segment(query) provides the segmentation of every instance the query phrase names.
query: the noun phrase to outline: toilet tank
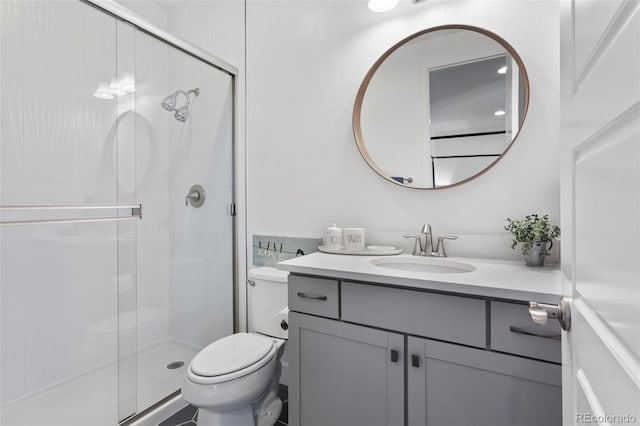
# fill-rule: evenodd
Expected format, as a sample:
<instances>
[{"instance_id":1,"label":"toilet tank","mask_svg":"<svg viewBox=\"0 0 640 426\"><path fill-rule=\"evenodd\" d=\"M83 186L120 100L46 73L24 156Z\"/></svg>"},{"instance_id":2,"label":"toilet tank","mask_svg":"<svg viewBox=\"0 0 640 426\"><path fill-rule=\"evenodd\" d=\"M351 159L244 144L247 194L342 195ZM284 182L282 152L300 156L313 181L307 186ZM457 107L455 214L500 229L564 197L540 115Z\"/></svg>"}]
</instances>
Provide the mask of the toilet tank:
<instances>
[{"instance_id":1,"label":"toilet tank","mask_svg":"<svg viewBox=\"0 0 640 426\"><path fill-rule=\"evenodd\" d=\"M249 270L248 278L256 284L248 286L248 306L249 332L253 331L263 334L283 339L288 339L288 320L285 310L288 304L287 297L287 288L288 272L275 269L271 267L259 267ZM281 324L284 319L286 321L286 325Z\"/></svg>"}]
</instances>

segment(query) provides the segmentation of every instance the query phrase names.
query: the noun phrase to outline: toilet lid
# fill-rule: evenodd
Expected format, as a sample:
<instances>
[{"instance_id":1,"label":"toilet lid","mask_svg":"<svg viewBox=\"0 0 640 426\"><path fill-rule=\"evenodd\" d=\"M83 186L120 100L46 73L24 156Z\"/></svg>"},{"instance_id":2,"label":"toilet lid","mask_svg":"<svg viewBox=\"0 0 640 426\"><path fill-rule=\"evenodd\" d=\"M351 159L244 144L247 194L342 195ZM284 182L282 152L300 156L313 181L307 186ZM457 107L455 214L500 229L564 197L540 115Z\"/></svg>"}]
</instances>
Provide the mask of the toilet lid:
<instances>
[{"instance_id":1,"label":"toilet lid","mask_svg":"<svg viewBox=\"0 0 640 426\"><path fill-rule=\"evenodd\" d=\"M237 333L218 340L210 344L194 357L191 363L191 370L197 375L209 377L227 374L241 370L257 362L268 354L274 345L274 340L265 337L246 333Z\"/></svg>"}]
</instances>

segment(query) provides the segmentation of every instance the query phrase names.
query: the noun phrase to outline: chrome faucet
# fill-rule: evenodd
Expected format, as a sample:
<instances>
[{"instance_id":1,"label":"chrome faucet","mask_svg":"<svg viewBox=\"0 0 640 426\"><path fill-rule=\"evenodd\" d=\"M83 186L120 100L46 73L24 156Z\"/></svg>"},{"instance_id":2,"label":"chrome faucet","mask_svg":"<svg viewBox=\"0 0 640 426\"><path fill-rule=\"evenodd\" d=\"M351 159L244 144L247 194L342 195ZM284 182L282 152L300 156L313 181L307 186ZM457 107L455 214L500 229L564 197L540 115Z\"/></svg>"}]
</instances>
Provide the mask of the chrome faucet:
<instances>
[{"instance_id":1,"label":"chrome faucet","mask_svg":"<svg viewBox=\"0 0 640 426\"><path fill-rule=\"evenodd\" d=\"M404 238L415 238L414 248L412 254L412 255L419 256L446 257L447 255L444 244L444 240L454 240L458 237L454 235L444 235L437 238L437 244L434 249L433 240L433 232L430 224L424 224L419 234L403 234ZM424 235L424 246L422 242L422 235Z\"/></svg>"},{"instance_id":2,"label":"chrome faucet","mask_svg":"<svg viewBox=\"0 0 640 426\"><path fill-rule=\"evenodd\" d=\"M433 248L434 250L433 242L433 238L432 229L430 224L424 224L421 230L421 234L425 234L425 242L424 249L425 255L433 255Z\"/></svg>"}]
</instances>

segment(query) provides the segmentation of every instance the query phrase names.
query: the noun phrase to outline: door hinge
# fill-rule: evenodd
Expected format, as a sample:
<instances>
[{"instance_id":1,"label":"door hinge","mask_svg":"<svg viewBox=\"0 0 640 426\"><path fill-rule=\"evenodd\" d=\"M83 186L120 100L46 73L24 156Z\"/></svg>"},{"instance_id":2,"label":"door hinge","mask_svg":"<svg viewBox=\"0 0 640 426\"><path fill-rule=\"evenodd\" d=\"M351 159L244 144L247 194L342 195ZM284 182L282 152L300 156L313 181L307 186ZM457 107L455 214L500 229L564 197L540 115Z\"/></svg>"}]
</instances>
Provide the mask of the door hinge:
<instances>
[{"instance_id":1,"label":"door hinge","mask_svg":"<svg viewBox=\"0 0 640 426\"><path fill-rule=\"evenodd\" d=\"M228 206L228 212L230 216L236 216L236 205L237 204L233 203L229 205Z\"/></svg>"}]
</instances>

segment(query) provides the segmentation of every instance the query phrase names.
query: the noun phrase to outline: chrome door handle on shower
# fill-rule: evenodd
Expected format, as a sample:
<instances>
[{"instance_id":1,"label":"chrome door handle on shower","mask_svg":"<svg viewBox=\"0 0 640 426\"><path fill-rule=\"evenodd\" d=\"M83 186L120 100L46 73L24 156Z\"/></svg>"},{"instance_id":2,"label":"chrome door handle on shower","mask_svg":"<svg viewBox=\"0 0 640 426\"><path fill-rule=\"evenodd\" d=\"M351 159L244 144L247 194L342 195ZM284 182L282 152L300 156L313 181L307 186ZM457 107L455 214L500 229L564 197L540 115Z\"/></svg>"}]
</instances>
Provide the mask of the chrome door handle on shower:
<instances>
[{"instance_id":1,"label":"chrome door handle on shower","mask_svg":"<svg viewBox=\"0 0 640 426\"><path fill-rule=\"evenodd\" d=\"M205 199L205 192L204 188L200 185L193 185L190 189L188 193L185 198L185 206L188 206L190 203L193 207L197 208L201 207L204 203Z\"/></svg>"},{"instance_id":2,"label":"chrome door handle on shower","mask_svg":"<svg viewBox=\"0 0 640 426\"><path fill-rule=\"evenodd\" d=\"M122 205L0 205L0 211L35 211L42 212L46 211L81 210L89 210L93 211L100 210L118 210L127 209L131 211L131 215L99 216L72 217L60 218L46 217L39 219L0 220L0 226L12 226L29 225L52 224L77 223L110 222L111 221L121 221L137 219L142 219L142 204L124 204Z\"/></svg>"}]
</instances>

